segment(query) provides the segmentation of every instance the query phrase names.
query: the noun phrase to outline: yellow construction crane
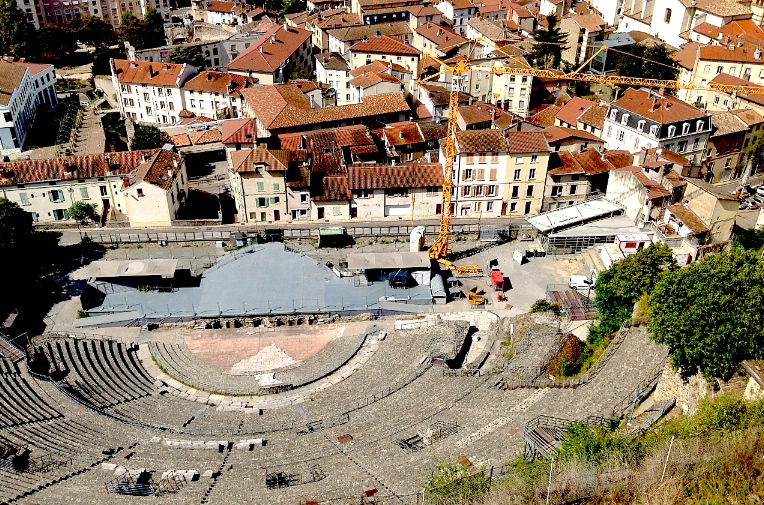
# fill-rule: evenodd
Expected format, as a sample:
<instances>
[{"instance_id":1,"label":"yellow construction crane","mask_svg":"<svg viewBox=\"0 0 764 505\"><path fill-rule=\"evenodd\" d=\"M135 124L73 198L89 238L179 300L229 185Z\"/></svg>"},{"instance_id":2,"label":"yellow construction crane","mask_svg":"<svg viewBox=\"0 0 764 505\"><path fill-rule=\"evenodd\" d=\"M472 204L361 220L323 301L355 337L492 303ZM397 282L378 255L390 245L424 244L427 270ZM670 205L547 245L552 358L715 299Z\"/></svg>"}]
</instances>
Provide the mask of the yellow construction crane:
<instances>
[{"instance_id":1,"label":"yellow construction crane","mask_svg":"<svg viewBox=\"0 0 764 505\"><path fill-rule=\"evenodd\" d=\"M537 69L530 66L524 60L508 54L487 39L480 37L462 44L475 43L467 59L457 58L454 63L448 63L426 52L422 61L431 59L440 65L440 71L426 77L418 76L417 85L428 82L436 82L437 77L451 72L451 83L448 113L447 133L443 147L444 180L442 190L442 203L439 233L429 250L430 258L439 260L450 268L456 268L449 262L442 259L450 253L449 240L453 184L452 175L456 146L457 118L461 74L474 71L502 75L524 75L548 79L569 80L620 85L642 86L669 89L686 89L715 91L733 94L764 94L764 86L741 86L720 84L711 82L702 85L671 80L650 79L612 75L599 75L582 73L583 69L599 54L609 48L605 44L589 58L577 69L569 73L548 69ZM472 63L470 59L479 42L483 42L497 52L519 64L513 67L502 66L496 67Z\"/></svg>"}]
</instances>

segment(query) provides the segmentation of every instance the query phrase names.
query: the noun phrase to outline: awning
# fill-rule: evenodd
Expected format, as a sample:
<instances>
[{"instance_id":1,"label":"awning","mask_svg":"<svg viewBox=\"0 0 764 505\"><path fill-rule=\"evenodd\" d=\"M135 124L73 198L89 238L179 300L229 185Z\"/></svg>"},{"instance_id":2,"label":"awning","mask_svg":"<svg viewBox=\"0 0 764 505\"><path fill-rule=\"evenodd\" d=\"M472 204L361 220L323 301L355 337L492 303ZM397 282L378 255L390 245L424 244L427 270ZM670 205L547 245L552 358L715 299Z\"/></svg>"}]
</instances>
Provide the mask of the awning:
<instances>
[{"instance_id":1,"label":"awning","mask_svg":"<svg viewBox=\"0 0 764 505\"><path fill-rule=\"evenodd\" d=\"M586 201L556 210L545 212L536 216L528 217L526 219L529 223L542 232L547 232L574 225L583 223L593 219L622 212L622 207L605 199L596 199Z\"/></svg>"}]
</instances>

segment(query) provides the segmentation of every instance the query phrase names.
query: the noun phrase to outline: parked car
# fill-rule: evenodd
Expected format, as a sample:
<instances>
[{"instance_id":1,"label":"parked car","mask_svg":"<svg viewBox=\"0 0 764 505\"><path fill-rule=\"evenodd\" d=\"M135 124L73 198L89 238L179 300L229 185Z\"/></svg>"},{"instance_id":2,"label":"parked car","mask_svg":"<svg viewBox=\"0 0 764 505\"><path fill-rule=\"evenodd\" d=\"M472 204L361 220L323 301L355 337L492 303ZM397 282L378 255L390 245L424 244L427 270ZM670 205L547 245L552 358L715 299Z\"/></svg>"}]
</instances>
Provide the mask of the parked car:
<instances>
[{"instance_id":1,"label":"parked car","mask_svg":"<svg viewBox=\"0 0 764 505\"><path fill-rule=\"evenodd\" d=\"M582 275L574 275L569 278L569 287L572 289L589 289L594 287L594 281Z\"/></svg>"},{"instance_id":2,"label":"parked car","mask_svg":"<svg viewBox=\"0 0 764 505\"><path fill-rule=\"evenodd\" d=\"M764 196L756 195L751 197L750 197L746 200L747 208L750 209L757 209L761 207L764 202Z\"/></svg>"}]
</instances>

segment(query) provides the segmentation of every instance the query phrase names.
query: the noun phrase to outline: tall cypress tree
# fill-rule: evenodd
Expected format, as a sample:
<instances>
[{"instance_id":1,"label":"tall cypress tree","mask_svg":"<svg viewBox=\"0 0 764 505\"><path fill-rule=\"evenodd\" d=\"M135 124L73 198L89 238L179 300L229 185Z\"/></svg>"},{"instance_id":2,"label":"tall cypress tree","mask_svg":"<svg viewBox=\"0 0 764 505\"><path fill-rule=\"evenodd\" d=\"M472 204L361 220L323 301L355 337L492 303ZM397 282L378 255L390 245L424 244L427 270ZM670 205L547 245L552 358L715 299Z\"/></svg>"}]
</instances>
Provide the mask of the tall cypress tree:
<instances>
[{"instance_id":1,"label":"tall cypress tree","mask_svg":"<svg viewBox=\"0 0 764 505\"><path fill-rule=\"evenodd\" d=\"M562 51L568 49L564 45L567 40L567 34L562 32L558 24L558 17L554 14L550 14L547 18L547 28L538 28L532 32L534 42L533 51L529 56L537 67L550 68L556 69L560 67Z\"/></svg>"}]
</instances>

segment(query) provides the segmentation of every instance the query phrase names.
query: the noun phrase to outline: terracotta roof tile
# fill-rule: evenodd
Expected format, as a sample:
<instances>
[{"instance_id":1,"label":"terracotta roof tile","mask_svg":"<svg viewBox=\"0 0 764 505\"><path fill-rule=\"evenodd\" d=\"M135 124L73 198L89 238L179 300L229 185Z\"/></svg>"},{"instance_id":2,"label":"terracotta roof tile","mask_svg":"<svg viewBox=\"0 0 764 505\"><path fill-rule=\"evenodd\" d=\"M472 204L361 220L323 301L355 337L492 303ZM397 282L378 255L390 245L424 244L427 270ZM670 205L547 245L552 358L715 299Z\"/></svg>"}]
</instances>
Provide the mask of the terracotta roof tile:
<instances>
[{"instance_id":1,"label":"terracotta roof tile","mask_svg":"<svg viewBox=\"0 0 764 505\"><path fill-rule=\"evenodd\" d=\"M711 82L722 84L726 84L744 86L751 86L756 87L758 85L725 73L721 73L716 76ZM760 105L764 105L764 95L758 94L737 94L738 98L746 100Z\"/></svg>"},{"instance_id":2,"label":"terracotta roof tile","mask_svg":"<svg viewBox=\"0 0 764 505\"><path fill-rule=\"evenodd\" d=\"M198 132L190 132L189 137L195 146L196 145L219 142L221 141L221 134L220 130L216 129L211 129L206 131Z\"/></svg>"},{"instance_id":3,"label":"terracotta roof tile","mask_svg":"<svg viewBox=\"0 0 764 505\"><path fill-rule=\"evenodd\" d=\"M476 130L460 131L456 133L456 147L458 153L509 152L507 143L502 133L498 130L492 129L486 130Z\"/></svg>"},{"instance_id":4,"label":"terracotta roof tile","mask_svg":"<svg viewBox=\"0 0 764 505\"><path fill-rule=\"evenodd\" d=\"M490 122L492 118L489 110L485 107L481 105L468 105L458 107L458 113L466 125L470 125L479 123Z\"/></svg>"},{"instance_id":5,"label":"terracotta roof tile","mask_svg":"<svg viewBox=\"0 0 764 505\"><path fill-rule=\"evenodd\" d=\"M681 204L675 204L666 208L675 216L686 226L690 229L693 234L698 234L707 232L710 230L693 211Z\"/></svg>"},{"instance_id":6,"label":"terracotta roof tile","mask_svg":"<svg viewBox=\"0 0 764 505\"><path fill-rule=\"evenodd\" d=\"M608 107L604 106L595 105L588 108L583 114L578 117L579 121L586 125L594 126L595 128L602 129L604 125L604 121L607 113Z\"/></svg>"},{"instance_id":7,"label":"terracotta roof tile","mask_svg":"<svg viewBox=\"0 0 764 505\"><path fill-rule=\"evenodd\" d=\"M612 104L616 106L645 118L655 121L661 124L665 124L677 122L685 120L705 117L707 114L693 106L682 101L670 95L661 96L656 93L640 89L629 88L624 92L623 96ZM658 107L653 109L653 99L657 100Z\"/></svg>"},{"instance_id":8,"label":"terracotta roof tile","mask_svg":"<svg viewBox=\"0 0 764 505\"><path fill-rule=\"evenodd\" d=\"M553 105L532 116L528 117L526 121L536 125L544 128L549 127L554 125L555 121L556 114L562 109L560 107Z\"/></svg>"},{"instance_id":9,"label":"terracotta roof tile","mask_svg":"<svg viewBox=\"0 0 764 505\"><path fill-rule=\"evenodd\" d=\"M180 78L186 64L176 64L153 62L121 60L113 60L115 74L119 82L163 86L175 86L180 84Z\"/></svg>"},{"instance_id":10,"label":"terracotta roof tile","mask_svg":"<svg viewBox=\"0 0 764 505\"><path fill-rule=\"evenodd\" d=\"M574 126L576 125L580 117L590 108L597 105L595 102L574 96L570 101L565 104L557 113L555 117L565 122Z\"/></svg>"},{"instance_id":11,"label":"terracotta roof tile","mask_svg":"<svg viewBox=\"0 0 764 505\"><path fill-rule=\"evenodd\" d=\"M147 158L157 153L158 149L143 151L128 151L81 156L74 156L37 160L28 160L0 163L0 186L43 181L84 179L115 174L128 174Z\"/></svg>"},{"instance_id":12,"label":"terracotta roof tile","mask_svg":"<svg viewBox=\"0 0 764 505\"><path fill-rule=\"evenodd\" d=\"M548 152L549 148L548 144L543 133L539 132L506 132L506 139L509 153L531 153Z\"/></svg>"},{"instance_id":13,"label":"terracotta roof tile","mask_svg":"<svg viewBox=\"0 0 764 505\"><path fill-rule=\"evenodd\" d=\"M739 118L743 122L750 127L751 126L759 124L764 123L764 117L763 117L755 111L751 109L738 109L730 112Z\"/></svg>"},{"instance_id":14,"label":"terracotta roof tile","mask_svg":"<svg viewBox=\"0 0 764 505\"><path fill-rule=\"evenodd\" d=\"M369 72L358 77L354 78L349 81L352 86L363 88L366 88L381 82L400 83L400 81L395 77L389 74L374 72Z\"/></svg>"},{"instance_id":15,"label":"terracotta roof tile","mask_svg":"<svg viewBox=\"0 0 764 505\"><path fill-rule=\"evenodd\" d=\"M443 183L444 177L442 164L418 164L416 165L398 165L394 166L384 165L351 165L348 169L349 188L352 190L367 189L440 187Z\"/></svg>"},{"instance_id":16,"label":"terracotta roof tile","mask_svg":"<svg viewBox=\"0 0 764 505\"><path fill-rule=\"evenodd\" d=\"M241 96L241 90L257 83L258 79L225 72L203 71L198 74L186 82L182 87L184 89L203 92L218 93L224 95L237 96Z\"/></svg>"},{"instance_id":17,"label":"terracotta roof tile","mask_svg":"<svg viewBox=\"0 0 764 505\"><path fill-rule=\"evenodd\" d=\"M351 193L348 186L348 175L339 175L337 176L326 176L322 178L320 188L314 192L311 192L311 196L314 201L340 201L349 200L351 197Z\"/></svg>"},{"instance_id":18,"label":"terracotta roof tile","mask_svg":"<svg viewBox=\"0 0 764 505\"><path fill-rule=\"evenodd\" d=\"M412 16L419 17L431 16L442 15L442 12L436 8L432 6L426 6L421 5L409 7L408 10Z\"/></svg>"},{"instance_id":19,"label":"terracotta roof tile","mask_svg":"<svg viewBox=\"0 0 764 505\"><path fill-rule=\"evenodd\" d=\"M457 45L467 42L467 40L449 29L440 25L429 22L420 26L416 30L416 32L425 38L437 44L437 50L445 51Z\"/></svg>"},{"instance_id":20,"label":"terracotta roof tile","mask_svg":"<svg viewBox=\"0 0 764 505\"><path fill-rule=\"evenodd\" d=\"M302 45L312 37L312 32L298 28L291 27L285 28L285 25L279 24L273 26L268 30L248 48L226 66L227 69L269 73L277 71L282 64L300 49Z\"/></svg>"},{"instance_id":21,"label":"terracotta roof tile","mask_svg":"<svg viewBox=\"0 0 764 505\"><path fill-rule=\"evenodd\" d=\"M380 60L374 60L370 64L361 66L349 72L352 77L357 77L369 72L375 72L384 73L389 71L391 67L394 71L406 73L412 73L408 69L398 64L391 62L386 63Z\"/></svg>"},{"instance_id":22,"label":"terracotta roof tile","mask_svg":"<svg viewBox=\"0 0 764 505\"><path fill-rule=\"evenodd\" d=\"M6 62L0 60L0 104L4 105L8 105L13 91L20 86L27 68L24 66Z\"/></svg>"},{"instance_id":23,"label":"terracotta roof tile","mask_svg":"<svg viewBox=\"0 0 764 505\"><path fill-rule=\"evenodd\" d=\"M176 126L185 126L194 123L214 122L216 120L205 116L192 116L194 117L185 118L178 122Z\"/></svg>"},{"instance_id":24,"label":"terracotta roof tile","mask_svg":"<svg viewBox=\"0 0 764 505\"><path fill-rule=\"evenodd\" d=\"M375 25L354 26L329 30L328 34L343 42L353 42L373 37L377 34L395 37L403 35L410 35L413 33L407 21L399 21L401 22L373 24Z\"/></svg>"},{"instance_id":25,"label":"terracotta roof tile","mask_svg":"<svg viewBox=\"0 0 764 505\"><path fill-rule=\"evenodd\" d=\"M687 179L688 185L693 185L706 192L721 200L726 200L737 201L740 200L732 194L719 187L715 186L704 181L700 179Z\"/></svg>"},{"instance_id":26,"label":"terracotta roof tile","mask_svg":"<svg viewBox=\"0 0 764 505\"><path fill-rule=\"evenodd\" d=\"M356 52L380 54L400 55L409 56L419 56L421 51L395 38L385 35L380 35L358 42L349 48L351 52Z\"/></svg>"},{"instance_id":27,"label":"terracotta roof tile","mask_svg":"<svg viewBox=\"0 0 764 505\"><path fill-rule=\"evenodd\" d=\"M607 24L602 17L596 14L586 14L582 15L574 15L570 17L581 27L585 29L590 32L600 31L605 28Z\"/></svg>"},{"instance_id":28,"label":"terracotta roof tile","mask_svg":"<svg viewBox=\"0 0 764 505\"><path fill-rule=\"evenodd\" d=\"M661 185L656 182L651 180L647 175L645 175L642 168L634 166L625 166L616 170L622 171L631 172L638 180L647 191L647 198L651 200L658 198L663 198L670 195L669 191Z\"/></svg>"},{"instance_id":29,"label":"terracotta roof tile","mask_svg":"<svg viewBox=\"0 0 764 505\"><path fill-rule=\"evenodd\" d=\"M733 49L729 49L728 47L719 45L700 46L700 60L720 61L739 62L753 63L757 64L762 61L755 58L755 49L746 46L740 47L737 46Z\"/></svg>"},{"instance_id":30,"label":"terracotta roof tile","mask_svg":"<svg viewBox=\"0 0 764 505\"><path fill-rule=\"evenodd\" d=\"M367 125L353 125L349 126L341 127L335 129L339 146L348 147L367 145L373 145L376 152L376 147L368 129Z\"/></svg>"},{"instance_id":31,"label":"terracotta roof tile","mask_svg":"<svg viewBox=\"0 0 764 505\"><path fill-rule=\"evenodd\" d=\"M43 71L54 68L52 64L42 63L32 63L24 61L9 60L11 63L25 67L29 69L31 75L33 76Z\"/></svg>"},{"instance_id":32,"label":"terracotta roof tile","mask_svg":"<svg viewBox=\"0 0 764 505\"><path fill-rule=\"evenodd\" d=\"M681 67L690 70L694 68L697 57L697 48L701 45L696 42L689 42L680 50L668 56Z\"/></svg>"},{"instance_id":33,"label":"terracotta roof tile","mask_svg":"<svg viewBox=\"0 0 764 505\"><path fill-rule=\"evenodd\" d=\"M426 120L422 120L417 123L425 141L434 140L438 140L444 138L447 134L448 126L446 121L442 121L438 123L431 119Z\"/></svg>"},{"instance_id":34,"label":"terracotta roof tile","mask_svg":"<svg viewBox=\"0 0 764 505\"><path fill-rule=\"evenodd\" d=\"M145 162L138 166L129 176L129 182L128 187L143 181L153 184L167 191L171 187L173 182L178 175L179 171L178 167L183 161L181 156L172 152L160 149ZM168 173L172 170L172 176Z\"/></svg>"},{"instance_id":35,"label":"terracotta roof tile","mask_svg":"<svg viewBox=\"0 0 764 505\"><path fill-rule=\"evenodd\" d=\"M350 68L347 62L339 53L333 52L324 52L316 55L316 59L321 66L325 69L338 70L346 71Z\"/></svg>"},{"instance_id":36,"label":"terracotta roof tile","mask_svg":"<svg viewBox=\"0 0 764 505\"><path fill-rule=\"evenodd\" d=\"M593 134L582 130L571 128L556 126L546 128L542 131L547 141L550 145L563 140L575 138L596 142L603 142L600 138Z\"/></svg>"},{"instance_id":37,"label":"terracotta roof tile","mask_svg":"<svg viewBox=\"0 0 764 505\"><path fill-rule=\"evenodd\" d=\"M217 12L228 13L232 12L234 8L237 4L235 2L219 0L212 0L206 9L208 11Z\"/></svg>"},{"instance_id":38,"label":"terracotta roof tile","mask_svg":"<svg viewBox=\"0 0 764 505\"><path fill-rule=\"evenodd\" d=\"M231 152L231 164L233 172L242 173L249 173L254 172L255 165L265 165L266 171L287 171L290 163L291 155L290 150L270 150L261 146L255 149L245 149Z\"/></svg>"},{"instance_id":39,"label":"terracotta roof tile","mask_svg":"<svg viewBox=\"0 0 764 505\"><path fill-rule=\"evenodd\" d=\"M687 8L695 4L697 10L703 11L723 17L750 15L751 11L750 2L746 5L737 0L681 0Z\"/></svg>"},{"instance_id":40,"label":"terracotta roof tile","mask_svg":"<svg viewBox=\"0 0 764 505\"><path fill-rule=\"evenodd\" d=\"M383 131L388 143L392 146L409 145L419 143L423 143L425 140L422 135L417 124L412 121L403 121L405 122L390 123L386 125Z\"/></svg>"},{"instance_id":41,"label":"terracotta roof tile","mask_svg":"<svg viewBox=\"0 0 764 505\"><path fill-rule=\"evenodd\" d=\"M256 130L254 118L239 118L237 119L231 119L223 121L221 127L221 141L225 144L232 144L236 143L247 144L256 142Z\"/></svg>"},{"instance_id":42,"label":"terracotta roof tile","mask_svg":"<svg viewBox=\"0 0 764 505\"><path fill-rule=\"evenodd\" d=\"M183 134L170 135L171 141L176 147L184 147L192 145L191 141L187 133L181 133Z\"/></svg>"}]
</instances>

